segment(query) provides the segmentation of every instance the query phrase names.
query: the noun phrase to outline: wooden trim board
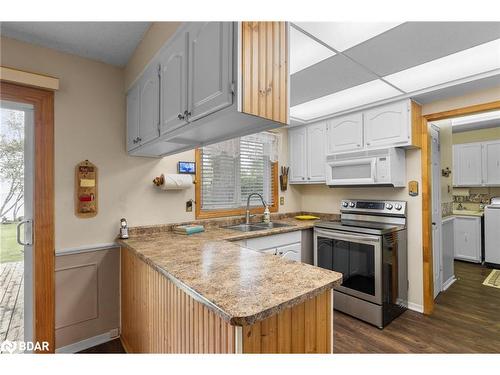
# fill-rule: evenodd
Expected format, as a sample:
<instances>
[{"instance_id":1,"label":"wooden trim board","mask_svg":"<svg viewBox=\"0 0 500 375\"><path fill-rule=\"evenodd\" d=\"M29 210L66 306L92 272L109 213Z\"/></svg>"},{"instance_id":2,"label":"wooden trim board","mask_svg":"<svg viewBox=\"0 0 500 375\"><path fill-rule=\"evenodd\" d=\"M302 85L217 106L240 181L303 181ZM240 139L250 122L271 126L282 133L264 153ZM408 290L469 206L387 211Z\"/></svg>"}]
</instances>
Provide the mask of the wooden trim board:
<instances>
[{"instance_id":1,"label":"wooden trim board","mask_svg":"<svg viewBox=\"0 0 500 375\"><path fill-rule=\"evenodd\" d=\"M57 78L42 74L21 70L4 66L0 66L0 80L2 81L20 85L27 86L49 90L59 90L59 79Z\"/></svg>"},{"instance_id":2,"label":"wooden trim board","mask_svg":"<svg viewBox=\"0 0 500 375\"><path fill-rule=\"evenodd\" d=\"M34 330L34 340L40 342L45 341L49 343L49 352L53 353L55 349L55 296L54 285L55 253L54 224L54 92L40 89L22 86L4 82L0 82L0 99L26 103L34 105L34 145L35 149L34 158L34 225L33 229L34 235L33 256Z\"/></svg>"},{"instance_id":3,"label":"wooden trim board","mask_svg":"<svg viewBox=\"0 0 500 375\"><path fill-rule=\"evenodd\" d=\"M432 208L431 185L431 166L430 135L428 131L428 123L432 121L444 120L445 119L500 109L500 101L496 101L435 113L422 115L422 145L421 162L422 184L422 236L423 258L423 286L424 314L432 314L434 307L433 263L432 234Z\"/></svg>"}]
</instances>

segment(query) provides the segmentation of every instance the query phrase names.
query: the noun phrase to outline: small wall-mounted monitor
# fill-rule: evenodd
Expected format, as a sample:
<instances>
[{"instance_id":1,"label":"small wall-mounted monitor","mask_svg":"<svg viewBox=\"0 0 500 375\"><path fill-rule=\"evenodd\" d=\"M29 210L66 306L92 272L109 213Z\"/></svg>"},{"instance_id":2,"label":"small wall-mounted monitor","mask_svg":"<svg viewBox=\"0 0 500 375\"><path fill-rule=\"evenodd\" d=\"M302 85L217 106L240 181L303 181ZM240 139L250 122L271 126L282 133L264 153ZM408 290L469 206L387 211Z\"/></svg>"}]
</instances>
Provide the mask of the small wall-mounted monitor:
<instances>
[{"instance_id":1,"label":"small wall-mounted monitor","mask_svg":"<svg viewBox=\"0 0 500 375\"><path fill-rule=\"evenodd\" d=\"M196 172L196 163L194 162L189 162L179 161L178 164L178 173L181 174L195 174Z\"/></svg>"}]
</instances>

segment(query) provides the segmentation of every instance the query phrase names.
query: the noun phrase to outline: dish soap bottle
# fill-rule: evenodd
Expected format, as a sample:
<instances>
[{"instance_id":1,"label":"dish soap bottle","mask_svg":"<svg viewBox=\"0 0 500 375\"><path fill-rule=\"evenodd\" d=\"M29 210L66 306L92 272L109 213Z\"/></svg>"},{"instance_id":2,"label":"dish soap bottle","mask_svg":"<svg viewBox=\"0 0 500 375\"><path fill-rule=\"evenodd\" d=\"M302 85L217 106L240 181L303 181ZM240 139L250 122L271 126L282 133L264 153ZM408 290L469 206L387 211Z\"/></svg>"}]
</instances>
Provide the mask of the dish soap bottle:
<instances>
[{"instance_id":1,"label":"dish soap bottle","mask_svg":"<svg viewBox=\"0 0 500 375\"><path fill-rule=\"evenodd\" d=\"M265 208L264 212L263 221L265 223L270 223L270 219L271 221L270 215L269 206L266 205Z\"/></svg>"}]
</instances>

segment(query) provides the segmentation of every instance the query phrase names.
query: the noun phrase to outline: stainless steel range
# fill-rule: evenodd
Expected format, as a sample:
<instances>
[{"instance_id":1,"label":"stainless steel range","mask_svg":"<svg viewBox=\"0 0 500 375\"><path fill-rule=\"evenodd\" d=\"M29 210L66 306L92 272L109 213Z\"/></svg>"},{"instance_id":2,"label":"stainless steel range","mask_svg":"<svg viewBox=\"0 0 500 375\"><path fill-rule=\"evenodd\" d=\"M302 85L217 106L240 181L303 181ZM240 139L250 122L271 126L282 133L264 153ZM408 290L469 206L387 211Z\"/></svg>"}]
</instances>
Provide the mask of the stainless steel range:
<instances>
[{"instance_id":1,"label":"stainless steel range","mask_svg":"<svg viewBox=\"0 0 500 375\"><path fill-rule=\"evenodd\" d=\"M406 206L405 201L342 200L341 205L341 221L323 221L315 223L314 234L314 265L339 272L343 274L343 284L334 290L334 308L345 313L382 328L406 310L408 305Z\"/></svg>"}]
</instances>

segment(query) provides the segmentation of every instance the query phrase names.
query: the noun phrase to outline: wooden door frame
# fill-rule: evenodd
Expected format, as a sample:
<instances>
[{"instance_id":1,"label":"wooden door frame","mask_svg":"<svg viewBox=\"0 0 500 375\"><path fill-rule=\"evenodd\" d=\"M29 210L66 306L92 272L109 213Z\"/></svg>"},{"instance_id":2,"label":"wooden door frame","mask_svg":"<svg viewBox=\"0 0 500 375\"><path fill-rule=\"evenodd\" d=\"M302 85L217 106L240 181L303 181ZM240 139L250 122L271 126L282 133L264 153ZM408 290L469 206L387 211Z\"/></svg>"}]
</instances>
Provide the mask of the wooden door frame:
<instances>
[{"instance_id":1,"label":"wooden door frame","mask_svg":"<svg viewBox=\"0 0 500 375\"><path fill-rule=\"evenodd\" d=\"M433 286L433 260L432 237L432 208L431 185L431 143L428 122L447 119L455 117L500 109L500 100L486 103L464 107L456 109L424 115L422 117L422 147L421 151L422 193L422 235L423 257L423 286L424 314L431 315L434 308Z\"/></svg>"},{"instance_id":2,"label":"wooden door frame","mask_svg":"<svg viewBox=\"0 0 500 375\"><path fill-rule=\"evenodd\" d=\"M25 103L33 105L34 109L34 172L33 183L34 187L33 208L33 232L34 236L33 253L33 310L33 324L34 342L49 342L49 352L53 353L55 349L55 251L54 228L54 92L47 90L13 84L2 81L0 85L0 99Z\"/></svg>"}]
</instances>

